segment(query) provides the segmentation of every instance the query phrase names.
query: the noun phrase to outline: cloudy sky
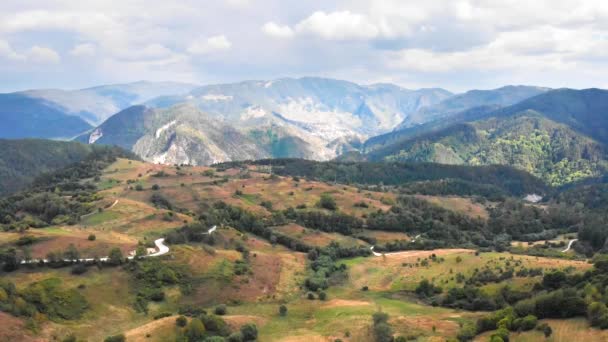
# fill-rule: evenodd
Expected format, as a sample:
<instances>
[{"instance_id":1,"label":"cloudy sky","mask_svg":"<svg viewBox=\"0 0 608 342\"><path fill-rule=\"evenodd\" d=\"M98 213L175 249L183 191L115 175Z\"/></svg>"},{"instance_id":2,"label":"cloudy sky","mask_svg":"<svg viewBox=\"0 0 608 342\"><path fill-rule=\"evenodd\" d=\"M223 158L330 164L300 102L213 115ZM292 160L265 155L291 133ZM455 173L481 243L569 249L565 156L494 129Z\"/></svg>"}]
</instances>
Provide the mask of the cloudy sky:
<instances>
[{"instance_id":1,"label":"cloudy sky","mask_svg":"<svg viewBox=\"0 0 608 342\"><path fill-rule=\"evenodd\" d=\"M47 87L78 88L100 84L145 80L158 81L165 80L191 82L201 84L284 77L319 76L352 80L360 83L393 82L409 88L440 87L455 91L492 88L507 84L528 84L555 87L585 88L590 87L608 88L608 0L432 0L420 1L398 0L205 0L1 0L0 5L0 91Z\"/></svg>"}]
</instances>

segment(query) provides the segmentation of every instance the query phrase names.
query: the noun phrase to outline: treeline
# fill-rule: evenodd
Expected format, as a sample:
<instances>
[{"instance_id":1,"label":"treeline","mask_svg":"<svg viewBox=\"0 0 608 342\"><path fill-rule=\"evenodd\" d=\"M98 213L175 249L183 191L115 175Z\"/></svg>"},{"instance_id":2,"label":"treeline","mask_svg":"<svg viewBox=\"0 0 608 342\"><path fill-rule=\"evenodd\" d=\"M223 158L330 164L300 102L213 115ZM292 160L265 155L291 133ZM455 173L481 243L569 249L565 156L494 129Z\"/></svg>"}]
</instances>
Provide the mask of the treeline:
<instances>
[{"instance_id":1,"label":"treeline","mask_svg":"<svg viewBox=\"0 0 608 342\"><path fill-rule=\"evenodd\" d=\"M498 202L506 199L510 195L505 191L496 185L488 184L481 184L460 179L440 179L442 180L421 181L402 184L397 189L400 193L407 194L418 194L435 196L452 195L471 197L480 197L486 200Z\"/></svg>"},{"instance_id":2,"label":"treeline","mask_svg":"<svg viewBox=\"0 0 608 342\"><path fill-rule=\"evenodd\" d=\"M275 159L269 160L224 163L216 165L221 168L238 167L246 165L272 165L273 172L279 175L305 177L312 179L329 182L336 182L346 184L371 184L398 185L414 182L456 179L466 182L452 188L461 192L478 192L478 187L474 189L462 190L461 187L472 184L482 184L496 187L513 196L520 196L531 193L545 193L550 190L541 180L525 172L506 166L493 165L487 166L471 166L449 165L430 163L386 163L364 162L320 162L297 159Z\"/></svg>"}]
</instances>

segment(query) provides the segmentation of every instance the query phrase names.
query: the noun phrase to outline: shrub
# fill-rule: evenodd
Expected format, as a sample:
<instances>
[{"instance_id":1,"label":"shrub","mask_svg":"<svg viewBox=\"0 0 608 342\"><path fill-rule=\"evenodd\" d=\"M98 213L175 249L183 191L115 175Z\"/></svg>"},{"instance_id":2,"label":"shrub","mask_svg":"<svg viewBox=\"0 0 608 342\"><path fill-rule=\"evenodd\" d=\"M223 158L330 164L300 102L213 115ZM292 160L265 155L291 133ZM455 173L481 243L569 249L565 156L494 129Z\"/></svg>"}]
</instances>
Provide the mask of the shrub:
<instances>
[{"instance_id":1,"label":"shrub","mask_svg":"<svg viewBox=\"0 0 608 342\"><path fill-rule=\"evenodd\" d=\"M94 241L96 240L96 236L95 234L91 234L88 236L88 240L90 241Z\"/></svg>"},{"instance_id":2,"label":"shrub","mask_svg":"<svg viewBox=\"0 0 608 342\"><path fill-rule=\"evenodd\" d=\"M201 321L201 320L197 318L193 318L186 328L185 334L188 338L189 341L197 341L201 339L204 337L205 331L205 327Z\"/></svg>"},{"instance_id":3,"label":"shrub","mask_svg":"<svg viewBox=\"0 0 608 342\"><path fill-rule=\"evenodd\" d=\"M322 208L333 211L337 209L337 207L336 203L334 199L331 195L327 194L322 194L319 202L319 206Z\"/></svg>"},{"instance_id":4,"label":"shrub","mask_svg":"<svg viewBox=\"0 0 608 342\"><path fill-rule=\"evenodd\" d=\"M286 316L288 311L287 307L285 305L281 305L279 308L279 312L280 316Z\"/></svg>"},{"instance_id":5,"label":"shrub","mask_svg":"<svg viewBox=\"0 0 608 342\"><path fill-rule=\"evenodd\" d=\"M135 187L135 190L138 191L143 191L143 186L141 184L137 184Z\"/></svg>"},{"instance_id":6,"label":"shrub","mask_svg":"<svg viewBox=\"0 0 608 342\"><path fill-rule=\"evenodd\" d=\"M226 340L228 342L241 342L243 341L243 337L241 333L240 332L236 332L229 335Z\"/></svg>"},{"instance_id":7,"label":"shrub","mask_svg":"<svg viewBox=\"0 0 608 342\"><path fill-rule=\"evenodd\" d=\"M85 273L89 270L88 269L85 264L81 263L77 263L79 264L74 265L71 270L71 273L75 275L80 275Z\"/></svg>"},{"instance_id":8,"label":"shrub","mask_svg":"<svg viewBox=\"0 0 608 342\"><path fill-rule=\"evenodd\" d=\"M308 292L307 297L307 299L312 300L316 299L315 298L315 297L314 293L310 292Z\"/></svg>"},{"instance_id":9,"label":"shrub","mask_svg":"<svg viewBox=\"0 0 608 342\"><path fill-rule=\"evenodd\" d=\"M324 292L320 292L319 295L319 299L323 301L325 301L327 298L327 294Z\"/></svg>"},{"instance_id":10,"label":"shrub","mask_svg":"<svg viewBox=\"0 0 608 342\"><path fill-rule=\"evenodd\" d=\"M254 341L257 339L258 335L258 331L256 326L257 325L249 323L251 324L246 324L242 326L240 330L243 338L243 341Z\"/></svg>"},{"instance_id":11,"label":"shrub","mask_svg":"<svg viewBox=\"0 0 608 342\"><path fill-rule=\"evenodd\" d=\"M214 313L217 315L225 315L227 312L227 306L224 304L220 304L215 308Z\"/></svg>"},{"instance_id":12,"label":"shrub","mask_svg":"<svg viewBox=\"0 0 608 342\"><path fill-rule=\"evenodd\" d=\"M181 315L176 320L176 325L179 327L185 327L187 324L187 318L185 316Z\"/></svg>"},{"instance_id":13,"label":"shrub","mask_svg":"<svg viewBox=\"0 0 608 342\"><path fill-rule=\"evenodd\" d=\"M120 334L118 335L110 336L105 339L104 342L125 342L126 340L126 338L124 334Z\"/></svg>"}]
</instances>

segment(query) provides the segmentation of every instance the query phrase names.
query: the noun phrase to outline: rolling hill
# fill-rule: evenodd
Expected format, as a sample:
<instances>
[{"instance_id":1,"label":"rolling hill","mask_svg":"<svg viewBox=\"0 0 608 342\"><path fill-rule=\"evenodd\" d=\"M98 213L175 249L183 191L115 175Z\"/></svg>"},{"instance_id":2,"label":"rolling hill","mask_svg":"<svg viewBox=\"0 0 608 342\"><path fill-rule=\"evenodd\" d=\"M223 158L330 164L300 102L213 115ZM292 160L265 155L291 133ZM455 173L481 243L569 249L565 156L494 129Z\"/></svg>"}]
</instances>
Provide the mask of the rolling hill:
<instances>
[{"instance_id":1,"label":"rolling hill","mask_svg":"<svg viewBox=\"0 0 608 342\"><path fill-rule=\"evenodd\" d=\"M51 172L77 162L83 161L93 153L105 150L107 147L82 144L77 142L68 142L34 139L10 140L0 139L0 196L20 190L25 188L39 175L46 172Z\"/></svg>"}]
</instances>

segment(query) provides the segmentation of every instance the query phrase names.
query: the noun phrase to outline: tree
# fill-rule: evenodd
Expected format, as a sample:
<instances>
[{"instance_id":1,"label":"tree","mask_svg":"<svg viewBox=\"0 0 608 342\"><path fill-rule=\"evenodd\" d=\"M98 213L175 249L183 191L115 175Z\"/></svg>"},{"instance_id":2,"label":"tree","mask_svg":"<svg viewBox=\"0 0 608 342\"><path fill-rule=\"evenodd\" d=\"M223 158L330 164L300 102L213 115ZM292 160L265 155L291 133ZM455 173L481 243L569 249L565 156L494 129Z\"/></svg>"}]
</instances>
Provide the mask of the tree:
<instances>
[{"instance_id":1,"label":"tree","mask_svg":"<svg viewBox=\"0 0 608 342\"><path fill-rule=\"evenodd\" d=\"M117 266L123 263L124 259L122 252L119 248L115 247L116 248L112 248L109 254L108 259L108 264Z\"/></svg>"},{"instance_id":2,"label":"tree","mask_svg":"<svg viewBox=\"0 0 608 342\"><path fill-rule=\"evenodd\" d=\"M387 314L383 312L377 312L372 315L373 320L373 324L376 325L382 323L387 323L389 318L388 314Z\"/></svg>"},{"instance_id":3,"label":"tree","mask_svg":"<svg viewBox=\"0 0 608 342\"><path fill-rule=\"evenodd\" d=\"M75 245L71 243L69 245L64 253L64 258L70 260L78 260L80 256L79 252L75 246Z\"/></svg>"},{"instance_id":4,"label":"tree","mask_svg":"<svg viewBox=\"0 0 608 342\"><path fill-rule=\"evenodd\" d=\"M201 320L197 318L193 318L187 327L185 333L189 341L197 341L203 338L206 330L204 325Z\"/></svg>"},{"instance_id":5,"label":"tree","mask_svg":"<svg viewBox=\"0 0 608 342\"><path fill-rule=\"evenodd\" d=\"M284 305L280 305L279 310L280 317L281 316L286 316L288 311L287 307Z\"/></svg>"},{"instance_id":6,"label":"tree","mask_svg":"<svg viewBox=\"0 0 608 342\"><path fill-rule=\"evenodd\" d=\"M249 323L251 324L246 324L241 327L241 333L243 337L243 341L254 341L256 340L258 335L258 331L256 326L257 325Z\"/></svg>"},{"instance_id":7,"label":"tree","mask_svg":"<svg viewBox=\"0 0 608 342\"><path fill-rule=\"evenodd\" d=\"M332 196L328 194L322 194L320 198L319 205L320 207L328 210L335 211L337 208L336 202Z\"/></svg>"},{"instance_id":8,"label":"tree","mask_svg":"<svg viewBox=\"0 0 608 342\"><path fill-rule=\"evenodd\" d=\"M386 323L382 323L375 325L373 329L374 335L376 342L391 342L393 339L393 333L391 327Z\"/></svg>"},{"instance_id":9,"label":"tree","mask_svg":"<svg viewBox=\"0 0 608 342\"><path fill-rule=\"evenodd\" d=\"M9 272L13 271L19 268L19 264L20 264L18 259L16 249L12 248L9 249L5 251L0 251L0 263L4 266L2 267L4 271Z\"/></svg>"}]
</instances>

